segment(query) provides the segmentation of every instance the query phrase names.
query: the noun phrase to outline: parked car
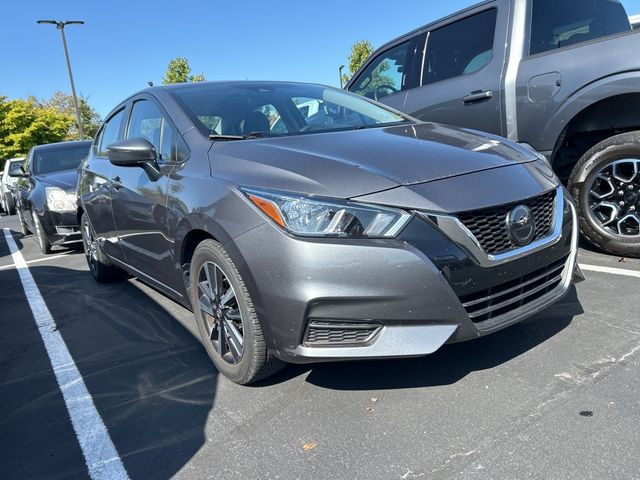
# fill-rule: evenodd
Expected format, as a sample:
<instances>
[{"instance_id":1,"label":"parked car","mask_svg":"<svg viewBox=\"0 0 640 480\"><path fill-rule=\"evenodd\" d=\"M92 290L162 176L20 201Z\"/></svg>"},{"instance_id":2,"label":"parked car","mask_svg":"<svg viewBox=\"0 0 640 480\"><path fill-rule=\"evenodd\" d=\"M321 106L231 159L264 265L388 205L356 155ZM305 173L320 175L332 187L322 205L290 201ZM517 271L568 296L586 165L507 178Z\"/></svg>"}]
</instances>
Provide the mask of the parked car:
<instances>
[{"instance_id":1,"label":"parked car","mask_svg":"<svg viewBox=\"0 0 640 480\"><path fill-rule=\"evenodd\" d=\"M151 87L125 100L107 116L80 171L78 213L88 265L97 282L110 281L130 273L192 310L206 350L221 373L242 385L275 373L283 361L293 363L427 355L446 343L472 339L500 330L544 309L563 296L576 278L577 226L574 205L544 159L529 149L491 135L420 122L355 95L323 86L278 82L220 82ZM307 124L300 101L318 100L325 123ZM278 111L287 132L272 133L265 109ZM216 117L216 129L207 126Z\"/></svg>"},{"instance_id":2,"label":"parked car","mask_svg":"<svg viewBox=\"0 0 640 480\"><path fill-rule=\"evenodd\" d=\"M640 15L636 14L629 17L629 19L631 26L634 30L640 28Z\"/></svg>"},{"instance_id":3,"label":"parked car","mask_svg":"<svg viewBox=\"0 0 640 480\"><path fill-rule=\"evenodd\" d=\"M5 162L4 169L0 178L0 208L9 215L15 215L15 210L14 192L15 184L15 177L12 177L11 174L19 173L24 164L24 157L20 158L16 158L10 159Z\"/></svg>"},{"instance_id":4,"label":"parked car","mask_svg":"<svg viewBox=\"0 0 640 480\"><path fill-rule=\"evenodd\" d=\"M76 216L76 201L77 169L81 161L89 152L92 141L78 141L47 144L34 147L28 153L23 171L11 175L18 178L15 195L17 212L23 234L35 233L42 253L49 254L53 245L63 245L80 241L81 237Z\"/></svg>"},{"instance_id":5,"label":"parked car","mask_svg":"<svg viewBox=\"0 0 640 480\"><path fill-rule=\"evenodd\" d=\"M640 256L640 174L640 58L632 53L640 50L640 36L631 30L628 16L618 0L493 0L484 2L429 24L392 41L377 50L348 83L347 89L376 99L420 119L491 132L528 145L543 153L576 199L583 233L591 242L606 251L628 256Z\"/></svg>"}]
</instances>

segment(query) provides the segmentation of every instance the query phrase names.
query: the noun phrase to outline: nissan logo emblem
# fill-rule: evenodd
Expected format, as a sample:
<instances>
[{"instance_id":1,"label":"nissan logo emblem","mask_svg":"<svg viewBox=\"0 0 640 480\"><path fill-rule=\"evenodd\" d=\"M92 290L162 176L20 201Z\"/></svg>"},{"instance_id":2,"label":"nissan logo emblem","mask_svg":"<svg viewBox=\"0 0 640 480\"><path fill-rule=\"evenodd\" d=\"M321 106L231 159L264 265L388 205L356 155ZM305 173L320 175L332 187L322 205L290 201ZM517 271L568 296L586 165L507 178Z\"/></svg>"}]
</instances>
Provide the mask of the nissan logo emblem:
<instances>
[{"instance_id":1,"label":"nissan logo emblem","mask_svg":"<svg viewBox=\"0 0 640 480\"><path fill-rule=\"evenodd\" d=\"M523 205L519 205L512 210L508 215L506 220L508 233L512 242L516 245L523 246L530 244L534 237L536 228L535 221L532 211L527 207Z\"/></svg>"}]
</instances>

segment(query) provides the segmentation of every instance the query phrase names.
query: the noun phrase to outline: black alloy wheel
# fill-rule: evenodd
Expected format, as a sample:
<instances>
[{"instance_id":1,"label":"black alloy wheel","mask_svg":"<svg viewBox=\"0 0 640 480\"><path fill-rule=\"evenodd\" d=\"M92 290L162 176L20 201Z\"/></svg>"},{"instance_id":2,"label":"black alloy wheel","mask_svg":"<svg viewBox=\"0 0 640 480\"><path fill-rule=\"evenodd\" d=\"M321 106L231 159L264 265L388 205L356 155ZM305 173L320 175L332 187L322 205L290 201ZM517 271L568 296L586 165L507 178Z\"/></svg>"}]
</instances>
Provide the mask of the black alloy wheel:
<instances>
[{"instance_id":1,"label":"black alloy wheel","mask_svg":"<svg viewBox=\"0 0 640 480\"><path fill-rule=\"evenodd\" d=\"M640 257L640 132L630 132L608 138L587 151L574 168L569 181L568 188L576 200L580 222L581 233L591 243L606 252L629 257Z\"/></svg>"},{"instance_id":2,"label":"black alloy wheel","mask_svg":"<svg viewBox=\"0 0 640 480\"><path fill-rule=\"evenodd\" d=\"M89 268L95 280L100 283L110 282L123 279L127 276L125 272L114 265L102 251L95 237L93 230L86 214L83 214L81 218L81 224L82 242L85 255Z\"/></svg>"},{"instance_id":3,"label":"black alloy wheel","mask_svg":"<svg viewBox=\"0 0 640 480\"><path fill-rule=\"evenodd\" d=\"M47 235L42 225L37 212L31 211L35 233L40 249L43 254L51 254L52 248Z\"/></svg>"}]
</instances>

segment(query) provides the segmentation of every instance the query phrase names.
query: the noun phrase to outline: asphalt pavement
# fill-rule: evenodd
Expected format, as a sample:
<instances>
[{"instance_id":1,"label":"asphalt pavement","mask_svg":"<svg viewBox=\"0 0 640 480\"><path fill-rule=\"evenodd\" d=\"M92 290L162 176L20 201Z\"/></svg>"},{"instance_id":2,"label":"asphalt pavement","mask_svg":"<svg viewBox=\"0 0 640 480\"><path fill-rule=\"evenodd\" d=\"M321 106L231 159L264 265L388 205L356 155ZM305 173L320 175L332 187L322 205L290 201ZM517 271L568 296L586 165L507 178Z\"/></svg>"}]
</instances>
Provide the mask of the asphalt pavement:
<instances>
[{"instance_id":1,"label":"asphalt pavement","mask_svg":"<svg viewBox=\"0 0 640 480\"><path fill-rule=\"evenodd\" d=\"M558 304L524 322L478 341L446 346L434 355L419 359L290 366L276 376L254 386L239 387L218 374L197 340L192 314L135 279L101 286L92 279L81 250L57 248L49 257L40 254L35 237L20 235L17 217L1 217L0 228L8 227L62 338L130 479L417 479L640 479L640 372L640 317L637 299L640 286L640 262L582 250L579 259L588 278ZM71 422L73 403L65 400L50 358L4 236L0 234L0 479L46 479L87 478L90 471L79 438L93 433Z\"/></svg>"}]
</instances>

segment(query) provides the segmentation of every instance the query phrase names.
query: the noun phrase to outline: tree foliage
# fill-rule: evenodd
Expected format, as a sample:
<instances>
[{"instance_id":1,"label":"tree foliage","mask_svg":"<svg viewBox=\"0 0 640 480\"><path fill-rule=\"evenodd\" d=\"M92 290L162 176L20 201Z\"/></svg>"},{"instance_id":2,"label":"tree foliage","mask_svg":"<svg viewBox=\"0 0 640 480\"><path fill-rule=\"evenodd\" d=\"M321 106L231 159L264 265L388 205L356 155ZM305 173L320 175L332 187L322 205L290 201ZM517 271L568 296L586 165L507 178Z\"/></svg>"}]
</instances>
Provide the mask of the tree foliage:
<instances>
[{"instance_id":1,"label":"tree foliage","mask_svg":"<svg viewBox=\"0 0 640 480\"><path fill-rule=\"evenodd\" d=\"M60 91L54 93L50 99L42 102L42 106L46 108L53 108L63 113L70 115L74 120L64 140L77 140L80 138L77 124L75 108L72 96ZM78 102L85 138L93 138L101 124L101 116L89 104L86 96L79 96Z\"/></svg>"},{"instance_id":2,"label":"tree foliage","mask_svg":"<svg viewBox=\"0 0 640 480\"><path fill-rule=\"evenodd\" d=\"M74 117L53 107L45 105L34 97L9 100L5 97L0 97L0 159L4 160L26 154L31 147L42 144L62 141L66 139L70 129L74 123Z\"/></svg>"},{"instance_id":3,"label":"tree foliage","mask_svg":"<svg viewBox=\"0 0 640 480\"><path fill-rule=\"evenodd\" d=\"M184 57L177 57L169 62L167 69L162 82L164 84L186 83L191 82L199 82L206 81L205 76L201 73L193 75L192 71L187 59Z\"/></svg>"},{"instance_id":4,"label":"tree foliage","mask_svg":"<svg viewBox=\"0 0 640 480\"><path fill-rule=\"evenodd\" d=\"M344 74L344 79L345 83L348 82L355 72L363 65L373 52L373 46L369 40L361 40L354 43L351 48L351 51L348 57L348 62L349 74Z\"/></svg>"}]
</instances>

